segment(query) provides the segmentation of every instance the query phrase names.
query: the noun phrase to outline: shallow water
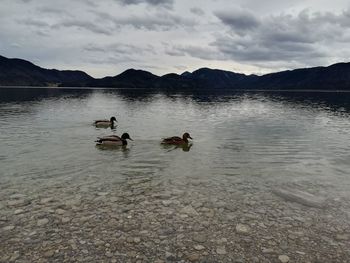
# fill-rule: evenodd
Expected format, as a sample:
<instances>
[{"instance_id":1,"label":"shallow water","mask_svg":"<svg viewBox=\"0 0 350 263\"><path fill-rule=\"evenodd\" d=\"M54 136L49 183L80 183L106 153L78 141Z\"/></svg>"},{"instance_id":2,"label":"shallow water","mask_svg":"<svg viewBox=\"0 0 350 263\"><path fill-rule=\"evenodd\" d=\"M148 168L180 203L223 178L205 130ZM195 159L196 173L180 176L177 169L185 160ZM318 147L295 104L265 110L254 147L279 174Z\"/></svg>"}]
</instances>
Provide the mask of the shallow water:
<instances>
[{"instance_id":1,"label":"shallow water","mask_svg":"<svg viewBox=\"0 0 350 263\"><path fill-rule=\"evenodd\" d=\"M250 221L250 228L271 223L271 214L277 220L271 231L278 233L290 225L285 219L288 215L302 221L292 226L310 231L311 222L318 222L306 238L295 243L295 249L302 250L312 239L318 248L320 235L326 235L327 245L333 245L330 239L348 227L347 220L350 216L350 93L314 92L220 92L216 94L204 91L198 92L166 93L121 90L27 89L0 89L0 228L15 224L14 233L3 232L1 241L11 247L11 241L16 234L20 238L14 243L23 248L24 260L32 257L31 251L38 251L44 246L24 245L19 241L34 233L42 233L34 223L44 217L56 225L63 220L55 214L55 209L65 208L68 217L72 219L70 227L77 223L83 229L88 229L91 225L84 226L78 219L88 215L97 218L94 224L109 232L104 228L110 221L111 211L130 211L125 205L133 204L133 212L145 220L162 222L162 217L174 213L181 216L183 207L190 205L212 220L207 235L224 235L228 231L218 228L222 219L227 225ZM273 194L273 190L283 187L305 191L327 200L330 208L326 210L310 209L284 200ZM133 139L126 148L102 149L95 146L94 140L99 136L114 134L120 135L127 131ZM194 138L189 148L164 147L160 143L162 137L179 135L187 131ZM116 116L118 123L116 129L97 129L92 124L93 120ZM348 243L347 237L335 255L328 254L332 260L347 258L350 252L343 249ZM249 244L242 253L244 258L251 259L255 252L248 251L261 246ZM184 229L177 220L168 218L165 222L175 228ZM202 222L207 222L205 218L196 222L181 222L192 229ZM9 200L24 199L29 201L19 205L9 204ZM256 229L253 240L263 240L260 230ZM58 231L63 236L73 234L74 229L64 233L65 225ZM14 252L9 249L3 253L6 262ZM227 261L218 257L214 247L212 260ZM325 226L331 226L334 232L322 233ZM290 258L298 259L302 256L294 251ZM57 263L65 258L56 251ZM309 259L323 259L310 252ZM266 255L262 260L272 260L277 257ZM275 237L279 248L285 246L278 243L283 237ZM177 207L172 210L168 205L172 203ZM24 207L24 211L14 211L19 207ZM255 214L262 209L264 216ZM166 245L175 250L176 245ZM118 224L126 224L121 218ZM28 232L20 231L20 226ZM158 252L152 251L156 258ZM165 206L158 211L158 206Z\"/></svg>"},{"instance_id":2,"label":"shallow water","mask_svg":"<svg viewBox=\"0 0 350 263\"><path fill-rule=\"evenodd\" d=\"M99 177L100 181L117 180L124 181L131 177L140 176L158 180L196 178L206 178L219 181L223 178L238 176L250 181L271 181L277 184L293 181L308 181L328 184L335 188L336 192L349 190L350 177L350 142L349 138L350 124L350 93L245 93L208 95L204 92L200 94L158 94L128 91L120 92L93 90L88 90L8 89L1 89L0 106L0 136L1 146L0 161L2 188L10 184L17 183L25 188L27 184L38 189L65 180L72 180L76 183L83 182L90 176ZM94 142L96 137L111 134L119 134L127 131L134 140L126 149L106 150L96 148ZM188 152L172 147L162 147L159 142L163 136L181 135L186 130L195 138ZM107 118L113 115L117 117L118 123L116 130L94 128L91 124L94 119Z\"/></svg>"}]
</instances>

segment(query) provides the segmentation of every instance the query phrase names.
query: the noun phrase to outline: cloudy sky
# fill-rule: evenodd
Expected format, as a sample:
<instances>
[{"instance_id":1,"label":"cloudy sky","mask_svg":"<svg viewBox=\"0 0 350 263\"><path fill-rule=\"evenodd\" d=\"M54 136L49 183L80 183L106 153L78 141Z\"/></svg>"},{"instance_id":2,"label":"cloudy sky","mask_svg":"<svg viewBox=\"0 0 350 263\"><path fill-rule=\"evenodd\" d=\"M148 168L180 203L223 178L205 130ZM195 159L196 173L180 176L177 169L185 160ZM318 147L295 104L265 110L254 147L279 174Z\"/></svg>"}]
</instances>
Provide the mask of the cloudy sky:
<instances>
[{"instance_id":1,"label":"cloudy sky","mask_svg":"<svg viewBox=\"0 0 350 263\"><path fill-rule=\"evenodd\" d=\"M172 72L192 71L201 67L219 68L237 72L261 74L280 70L331 64L340 61L350 61L350 2L346 0L179 0L64 0L57 1L43 0L0 0L0 55L26 59L46 68L69 69L80 69L95 77L110 76L116 75L129 68L145 69L159 75Z\"/></svg>"}]
</instances>

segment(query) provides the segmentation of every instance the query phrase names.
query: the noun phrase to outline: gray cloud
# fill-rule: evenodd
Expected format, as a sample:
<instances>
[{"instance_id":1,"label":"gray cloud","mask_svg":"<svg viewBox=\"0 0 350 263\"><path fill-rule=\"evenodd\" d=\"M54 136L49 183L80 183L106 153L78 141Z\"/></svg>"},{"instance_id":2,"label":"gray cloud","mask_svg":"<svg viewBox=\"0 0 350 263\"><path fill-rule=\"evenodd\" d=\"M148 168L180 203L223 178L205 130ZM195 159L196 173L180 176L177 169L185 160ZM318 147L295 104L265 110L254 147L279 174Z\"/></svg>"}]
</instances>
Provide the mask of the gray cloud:
<instances>
[{"instance_id":1,"label":"gray cloud","mask_svg":"<svg viewBox=\"0 0 350 263\"><path fill-rule=\"evenodd\" d=\"M136 54L140 55L151 54L156 54L156 49L151 45L142 46L138 46L131 44L119 43L115 43L104 45L98 45L91 43L90 44L84 47L83 49L88 52L108 53L119 54Z\"/></svg>"},{"instance_id":2,"label":"gray cloud","mask_svg":"<svg viewBox=\"0 0 350 263\"><path fill-rule=\"evenodd\" d=\"M136 5L144 3L149 5L158 6L172 6L174 1L175 0L116 0L123 5Z\"/></svg>"},{"instance_id":3,"label":"gray cloud","mask_svg":"<svg viewBox=\"0 0 350 263\"><path fill-rule=\"evenodd\" d=\"M41 20L29 18L25 18L27 19L23 19L17 20L19 23L24 25L38 27L38 28L49 27L49 24L46 22Z\"/></svg>"},{"instance_id":4,"label":"gray cloud","mask_svg":"<svg viewBox=\"0 0 350 263\"><path fill-rule=\"evenodd\" d=\"M205 14L204 10L198 7L192 7L194 8L190 8L190 12L194 14L199 16L203 16Z\"/></svg>"},{"instance_id":5,"label":"gray cloud","mask_svg":"<svg viewBox=\"0 0 350 263\"><path fill-rule=\"evenodd\" d=\"M258 42L254 39L250 39L244 42L228 37L223 37L217 39L212 45L218 48L219 52L224 55L225 59L244 62L275 61L304 60L302 61L323 57L326 55L310 44L281 42L267 41L262 41Z\"/></svg>"},{"instance_id":6,"label":"gray cloud","mask_svg":"<svg viewBox=\"0 0 350 263\"><path fill-rule=\"evenodd\" d=\"M236 9L238 10L228 11L226 10L222 11L218 11L214 13L222 22L238 32L242 32L248 30L254 29L259 26L260 23L258 18L252 13L246 10Z\"/></svg>"},{"instance_id":7,"label":"gray cloud","mask_svg":"<svg viewBox=\"0 0 350 263\"><path fill-rule=\"evenodd\" d=\"M52 7L46 6L42 7L39 7L38 10L40 13L48 14L59 15L64 14L68 14L67 12L59 8Z\"/></svg>"},{"instance_id":8,"label":"gray cloud","mask_svg":"<svg viewBox=\"0 0 350 263\"><path fill-rule=\"evenodd\" d=\"M121 54L117 55L113 55L105 57L85 57L84 59L87 63L98 64L102 65L102 64L106 65L107 64L112 65L116 65L126 63L133 63L141 61L137 59L130 55L126 54L123 55Z\"/></svg>"},{"instance_id":9,"label":"gray cloud","mask_svg":"<svg viewBox=\"0 0 350 263\"><path fill-rule=\"evenodd\" d=\"M166 54L172 56L189 56L205 60L225 60L225 59L215 48L211 47L200 46L188 45L177 45L170 47L166 48Z\"/></svg>"},{"instance_id":10,"label":"gray cloud","mask_svg":"<svg viewBox=\"0 0 350 263\"><path fill-rule=\"evenodd\" d=\"M131 26L136 29L155 30L155 31L160 30L169 30L174 28L191 26L195 25L195 21L174 14L170 12L164 11L162 12L158 11L152 14L137 15L121 16L113 16L108 13L104 12L95 12L96 16L104 23L108 22L114 24L118 28L125 26Z\"/></svg>"},{"instance_id":11,"label":"gray cloud","mask_svg":"<svg viewBox=\"0 0 350 263\"><path fill-rule=\"evenodd\" d=\"M347 16L349 12L344 12L339 15L335 15L331 13L311 13L307 11L303 11L296 15L291 15L285 14L260 18L251 14L243 14L237 15L237 12L233 12L231 16L229 12L215 12L216 16L226 25L230 28L230 31L218 37L211 45L215 48L228 59L245 62L274 61L297 61L306 63L315 60L319 61L324 58L326 58L330 51L323 44L331 41L334 44L342 42L345 36L350 36L350 31L345 27L349 20Z\"/></svg>"},{"instance_id":12,"label":"gray cloud","mask_svg":"<svg viewBox=\"0 0 350 263\"><path fill-rule=\"evenodd\" d=\"M52 26L53 29L66 28L72 28L83 29L89 31L93 33L108 35L111 35L113 31L113 30L106 28L108 27L98 25L95 23L89 21L75 20L65 20L67 21L59 22Z\"/></svg>"}]
</instances>

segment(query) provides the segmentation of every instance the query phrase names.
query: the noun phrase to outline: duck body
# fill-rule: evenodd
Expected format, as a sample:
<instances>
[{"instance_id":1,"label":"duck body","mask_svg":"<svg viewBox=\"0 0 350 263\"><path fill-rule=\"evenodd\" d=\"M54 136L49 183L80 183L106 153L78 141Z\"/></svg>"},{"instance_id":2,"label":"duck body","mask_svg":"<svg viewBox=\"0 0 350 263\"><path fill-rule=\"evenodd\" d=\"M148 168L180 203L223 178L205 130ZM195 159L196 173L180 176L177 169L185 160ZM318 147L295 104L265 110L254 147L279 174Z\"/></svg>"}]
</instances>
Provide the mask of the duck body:
<instances>
[{"instance_id":1,"label":"duck body","mask_svg":"<svg viewBox=\"0 0 350 263\"><path fill-rule=\"evenodd\" d=\"M96 146L102 146L100 145L107 146L126 146L127 144L127 139L132 140L129 135L128 133L125 133L120 137L116 135L112 135L101 137L100 137L94 142L97 142Z\"/></svg>"},{"instance_id":2,"label":"duck body","mask_svg":"<svg viewBox=\"0 0 350 263\"><path fill-rule=\"evenodd\" d=\"M184 133L182 137L183 138L176 136L165 138L162 140L161 144L179 145L184 145L189 143L188 139L192 139L192 138L189 133Z\"/></svg>"},{"instance_id":3,"label":"duck body","mask_svg":"<svg viewBox=\"0 0 350 263\"><path fill-rule=\"evenodd\" d=\"M96 120L94 121L94 125L98 128L105 128L114 127L114 123L118 121L116 119L115 117L111 117L110 120L105 119L103 120Z\"/></svg>"}]
</instances>

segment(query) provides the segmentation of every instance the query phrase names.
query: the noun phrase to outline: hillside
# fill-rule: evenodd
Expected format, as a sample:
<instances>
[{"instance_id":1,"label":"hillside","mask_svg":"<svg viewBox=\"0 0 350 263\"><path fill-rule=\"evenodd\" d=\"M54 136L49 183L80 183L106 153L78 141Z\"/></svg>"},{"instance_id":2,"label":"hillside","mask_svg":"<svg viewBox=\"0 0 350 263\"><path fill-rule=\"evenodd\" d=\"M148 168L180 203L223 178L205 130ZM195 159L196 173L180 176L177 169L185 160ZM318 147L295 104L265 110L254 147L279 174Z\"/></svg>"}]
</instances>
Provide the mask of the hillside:
<instances>
[{"instance_id":1,"label":"hillside","mask_svg":"<svg viewBox=\"0 0 350 263\"><path fill-rule=\"evenodd\" d=\"M96 79L81 71L72 71L66 70L62 71L54 69L45 69L35 65L27 61L19 59L11 59L0 56L0 86L40 86L83 87L102 87L129 88L166 89L262 89L270 90L272 89L285 90L350 90L350 63L340 63L325 67L306 68L267 74L262 76L252 75L247 75L223 70L204 68L199 69L191 73L187 71L180 75L174 73L170 73L162 76L157 76L149 72L141 70L129 69L118 75Z\"/></svg>"}]
</instances>

